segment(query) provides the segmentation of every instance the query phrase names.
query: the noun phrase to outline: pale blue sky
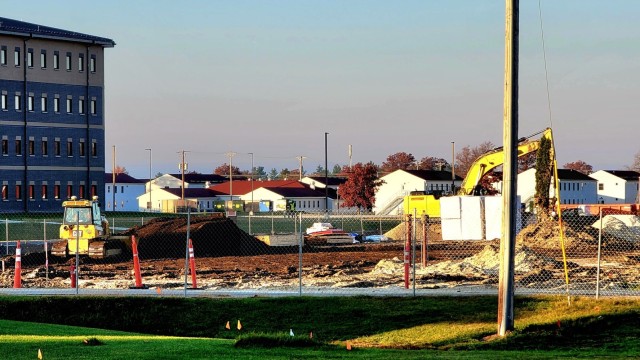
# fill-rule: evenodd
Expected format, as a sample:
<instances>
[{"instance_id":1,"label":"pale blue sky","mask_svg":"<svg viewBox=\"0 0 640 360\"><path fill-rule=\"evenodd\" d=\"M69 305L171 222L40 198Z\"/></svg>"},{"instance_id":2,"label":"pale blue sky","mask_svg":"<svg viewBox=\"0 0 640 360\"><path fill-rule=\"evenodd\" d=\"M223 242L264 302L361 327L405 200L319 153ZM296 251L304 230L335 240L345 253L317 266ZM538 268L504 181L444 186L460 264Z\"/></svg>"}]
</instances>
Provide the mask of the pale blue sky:
<instances>
[{"instance_id":1,"label":"pale blue sky","mask_svg":"<svg viewBox=\"0 0 640 360\"><path fill-rule=\"evenodd\" d=\"M179 151L186 150L190 170L207 173L228 160L225 153L236 152L233 163L242 169L250 169L250 151L257 166L295 169L298 165L297 156L303 156L307 172L324 163L324 132L329 132L329 166L349 163L348 145L353 145L353 162L383 162L388 155L401 151L410 152L418 159L428 155L451 159L451 141L459 149L489 141L501 146L502 128L504 45L504 0L434 1L168 1L18 1L0 0L1 16L111 38L118 45L106 51L106 133L107 169L111 169L111 146L117 147L117 163L127 168L132 176L148 177L149 153L145 148L153 148L153 172L178 172ZM560 164L581 159L599 169L621 169L631 164L639 145L640 83L640 0L541 0L554 135ZM537 0L521 0L520 47L520 136L530 135L550 125Z\"/></svg>"}]
</instances>

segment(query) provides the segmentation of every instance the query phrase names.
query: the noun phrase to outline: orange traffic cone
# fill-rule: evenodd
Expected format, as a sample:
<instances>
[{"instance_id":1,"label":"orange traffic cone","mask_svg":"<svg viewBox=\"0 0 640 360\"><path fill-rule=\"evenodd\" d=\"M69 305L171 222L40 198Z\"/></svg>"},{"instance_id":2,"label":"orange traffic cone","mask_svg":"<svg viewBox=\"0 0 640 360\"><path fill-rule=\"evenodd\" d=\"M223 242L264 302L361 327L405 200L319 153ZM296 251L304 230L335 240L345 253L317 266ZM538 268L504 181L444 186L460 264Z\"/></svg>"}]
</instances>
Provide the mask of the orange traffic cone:
<instances>
[{"instance_id":1,"label":"orange traffic cone","mask_svg":"<svg viewBox=\"0 0 640 360\"><path fill-rule=\"evenodd\" d=\"M20 241L17 241L16 245L15 266L14 283L13 288L21 288L21 248Z\"/></svg>"},{"instance_id":2,"label":"orange traffic cone","mask_svg":"<svg viewBox=\"0 0 640 360\"><path fill-rule=\"evenodd\" d=\"M352 346L349 340L348 342L347 340L346 344L346 348L348 351L352 350Z\"/></svg>"},{"instance_id":3,"label":"orange traffic cone","mask_svg":"<svg viewBox=\"0 0 640 360\"><path fill-rule=\"evenodd\" d=\"M225 326L225 328L229 330L231 327L230 328L230 323L228 320Z\"/></svg>"},{"instance_id":4,"label":"orange traffic cone","mask_svg":"<svg viewBox=\"0 0 640 360\"><path fill-rule=\"evenodd\" d=\"M130 288L140 289L144 289L148 288L147 286L142 284L141 274L140 269L140 264L139 260L137 244L135 236L132 236L132 248L134 268L135 280L135 286Z\"/></svg>"},{"instance_id":5,"label":"orange traffic cone","mask_svg":"<svg viewBox=\"0 0 640 360\"><path fill-rule=\"evenodd\" d=\"M196 268L194 256L194 251L191 238L190 240L189 238L188 246L189 256L189 265L192 281L192 287L193 289L197 289L196 270Z\"/></svg>"}]
</instances>

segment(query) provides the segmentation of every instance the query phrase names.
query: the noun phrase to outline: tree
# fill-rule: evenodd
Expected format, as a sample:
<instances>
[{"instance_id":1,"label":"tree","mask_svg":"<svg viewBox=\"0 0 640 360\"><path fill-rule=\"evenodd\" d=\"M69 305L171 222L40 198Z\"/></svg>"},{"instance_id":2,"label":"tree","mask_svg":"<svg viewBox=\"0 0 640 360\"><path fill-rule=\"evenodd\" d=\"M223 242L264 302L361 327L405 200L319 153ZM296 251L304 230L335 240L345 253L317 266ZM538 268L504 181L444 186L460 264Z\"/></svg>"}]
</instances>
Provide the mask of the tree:
<instances>
[{"instance_id":1,"label":"tree","mask_svg":"<svg viewBox=\"0 0 640 360\"><path fill-rule=\"evenodd\" d=\"M320 165L318 165L314 173L312 174L315 175L323 175L325 172L324 167Z\"/></svg>"},{"instance_id":2,"label":"tree","mask_svg":"<svg viewBox=\"0 0 640 360\"><path fill-rule=\"evenodd\" d=\"M117 175L120 174L128 174L128 172L124 166L117 165L117 167L116 165L113 172Z\"/></svg>"},{"instance_id":3,"label":"tree","mask_svg":"<svg viewBox=\"0 0 640 360\"><path fill-rule=\"evenodd\" d=\"M215 168L214 173L215 174L225 176L229 175L230 166L226 163L225 163ZM232 174L235 175L241 175L241 173L238 167L234 166L232 166Z\"/></svg>"},{"instance_id":4,"label":"tree","mask_svg":"<svg viewBox=\"0 0 640 360\"><path fill-rule=\"evenodd\" d=\"M415 158L412 154L404 152L399 152L388 156L386 160L380 167L380 171L387 173L392 172L399 169L408 170L412 168L412 165L415 166Z\"/></svg>"},{"instance_id":5,"label":"tree","mask_svg":"<svg viewBox=\"0 0 640 360\"><path fill-rule=\"evenodd\" d=\"M489 141L486 141L481 144L473 148L466 146L459 151L456 155L455 173L461 177L465 177L468 171L473 163L478 157L495 148L495 145Z\"/></svg>"},{"instance_id":6,"label":"tree","mask_svg":"<svg viewBox=\"0 0 640 360\"><path fill-rule=\"evenodd\" d=\"M536 164L537 158L537 152L531 152L531 153L520 156L517 161L518 167L518 173L520 173L531 168L534 168Z\"/></svg>"},{"instance_id":7,"label":"tree","mask_svg":"<svg viewBox=\"0 0 640 360\"><path fill-rule=\"evenodd\" d=\"M288 168L283 168L278 176L281 179L287 179L290 175L291 171L288 170Z\"/></svg>"},{"instance_id":8,"label":"tree","mask_svg":"<svg viewBox=\"0 0 640 360\"><path fill-rule=\"evenodd\" d=\"M537 151L536 172L535 177L536 183L535 204L537 216L539 221L545 220L548 216L550 204L549 192L550 188L552 173L551 148L551 140L543 136L540 140L540 146Z\"/></svg>"},{"instance_id":9,"label":"tree","mask_svg":"<svg viewBox=\"0 0 640 360\"><path fill-rule=\"evenodd\" d=\"M269 173L268 179L273 180L277 179L278 175L278 171L274 168L272 168Z\"/></svg>"},{"instance_id":10,"label":"tree","mask_svg":"<svg viewBox=\"0 0 640 360\"><path fill-rule=\"evenodd\" d=\"M332 169L331 174L335 175L340 174L342 170L342 166L338 165L340 164L335 164Z\"/></svg>"},{"instance_id":11,"label":"tree","mask_svg":"<svg viewBox=\"0 0 640 360\"><path fill-rule=\"evenodd\" d=\"M267 178L267 174L263 166L257 166L259 167L254 167L254 174L253 172L254 179L265 179Z\"/></svg>"},{"instance_id":12,"label":"tree","mask_svg":"<svg viewBox=\"0 0 640 360\"><path fill-rule=\"evenodd\" d=\"M636 153L634 157L634 161L632 165L630 167L626 167L630 170L640 172L640 151Z\"/></svg>"},{"instance_id":13,"label":"tree","mask_svg":"<svg viewBox=\"0 0 640 360\"><path fill-rule=\"evenodd\" d=\"M451 166L445 159L433 157L423 157L418 163L418 170L436 170L440 171L445 170L450 170Z\"/></svg>"},{"instance_id":14,"label":"tree","mask_svg":"<svg viewBox=\"0 0 640 360\"><path fill-rule=\"evenodd\" d=\"M575 170L586 175L589 175L592 171L593 170L592 166L581 160L576 161L564 164L563 166L566 170L567 169Z\"/></svg>"},{"instance_id":15,"label":"tree","mask_svg":"<svg viewBox=\"0 0 640 360\"><path fill-rule=\"evenodd\" d=\"M370 210L375 202L375 194L378 187L383 184L383 180L378 179L377 174L377 166L370 162L366 164L358 163L352 166L346 182L338 188L338 194L344 201L339 205L342 207L357 207L362 210L363 209Z\"/></svg>"}]
</instances>

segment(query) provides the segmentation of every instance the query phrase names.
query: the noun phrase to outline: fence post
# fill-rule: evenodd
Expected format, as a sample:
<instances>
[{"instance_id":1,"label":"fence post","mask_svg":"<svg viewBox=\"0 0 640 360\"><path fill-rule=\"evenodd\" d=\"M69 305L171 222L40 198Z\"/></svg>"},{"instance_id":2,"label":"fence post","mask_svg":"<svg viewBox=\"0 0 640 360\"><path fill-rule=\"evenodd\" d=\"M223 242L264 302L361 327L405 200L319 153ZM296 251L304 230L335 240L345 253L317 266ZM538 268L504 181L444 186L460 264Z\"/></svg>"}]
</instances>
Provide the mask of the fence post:
<instances>
[{"instance_id":1,"label":"fence post","mask_svg":"<svg viewBox=\"0 0 640 360\"><path fill-rule=\"evenodd\" d=\"M304 237L302 229L302 215L300 212L299 217L299 225L300 223L299 230L300 228L299 247L299 295L302 296L302 278L303 256L303 249Z\"/></svg>"},{"instance_id":2,"label":"fence post","mask_svg":"<svg viewBox=\"0 0 640 360\"><path fill-rule=\"evenodd\" d=\"M405 289L408 289L409 285L410 259L411 245L411 235L412 231L411 220L411 214L406 214L406 236L404 252L404 283Z\"/></svg>"},{"instance_id":3,"label":"fence post","mask_svg":"<svg viewBox=\"0 0 640 360\"><path fill-rule=\"evenodd\" d=\"M602 207L600 207L599 212L599 231L598 240L597 261L596 284L596 299L599 299L600 275L601 265L601 253L602 233L603 221L602 214Z\"/></svg>"}]
</instances>

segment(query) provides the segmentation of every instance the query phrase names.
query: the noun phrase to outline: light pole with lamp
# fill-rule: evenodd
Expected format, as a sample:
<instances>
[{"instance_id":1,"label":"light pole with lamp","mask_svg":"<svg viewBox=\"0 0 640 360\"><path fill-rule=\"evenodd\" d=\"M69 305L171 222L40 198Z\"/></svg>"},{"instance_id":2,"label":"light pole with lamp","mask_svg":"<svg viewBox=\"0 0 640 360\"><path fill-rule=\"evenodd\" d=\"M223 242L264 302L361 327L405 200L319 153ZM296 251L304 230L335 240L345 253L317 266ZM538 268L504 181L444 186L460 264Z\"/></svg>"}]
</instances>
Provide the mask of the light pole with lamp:
<instances>
[{"instance_id":1,"label":"light pole with lamp","mask_svg":"<svg viewBox=\"0 0 640 360\"><path fill-rule=\"evenodd\" d=\"M147 148L144 150L149 151L149 205L148 207L149 211L153 211L152 198L152 193L151 195L152 187L152 150L151 148Z\"/></svg>"}]
</instances>

